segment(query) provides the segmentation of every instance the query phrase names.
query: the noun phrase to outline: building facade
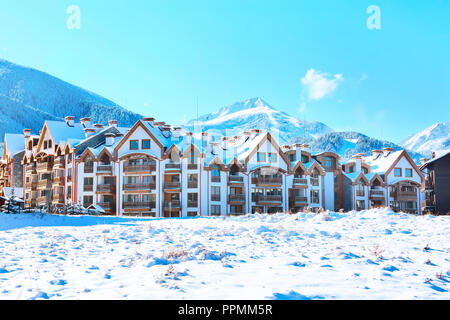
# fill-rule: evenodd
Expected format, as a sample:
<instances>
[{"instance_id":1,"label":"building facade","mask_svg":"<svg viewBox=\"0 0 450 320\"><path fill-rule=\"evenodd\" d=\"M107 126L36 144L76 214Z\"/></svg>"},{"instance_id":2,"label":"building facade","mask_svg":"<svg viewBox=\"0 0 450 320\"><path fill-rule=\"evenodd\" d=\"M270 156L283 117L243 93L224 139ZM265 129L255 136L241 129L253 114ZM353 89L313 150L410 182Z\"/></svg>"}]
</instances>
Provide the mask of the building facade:
<instances>
[{"instance_id":1,"label":"building facade","mask_svg":"<svg viewBox=\"0 0 450 320\"><path fill-rule=\"evenodd\" d=\"M388 149L377 151L370 157L359 155L344 164L334 152L311 153L307 144L299 144L279 146L270 133L255 129L232 137L212 138L206 133L184 132L180 127L172 127L153 118L144 118L138 121L130 128L119 127L116 120L110 120L107 126L92 124L89 118L83 118L76 122L74 117L67 116L64 121L45 121L39 136L31 136L30 130L24 130L22 168L23 196L27 206L44 206L55 208L75 204L101 207L108 215L171 217L231 215L251 213L265 213L331 210L361 210L379 206L390 206L394 209L418 213L423 195L419 189L424 177L407 153Z\"/></svg>"}]
</instances>

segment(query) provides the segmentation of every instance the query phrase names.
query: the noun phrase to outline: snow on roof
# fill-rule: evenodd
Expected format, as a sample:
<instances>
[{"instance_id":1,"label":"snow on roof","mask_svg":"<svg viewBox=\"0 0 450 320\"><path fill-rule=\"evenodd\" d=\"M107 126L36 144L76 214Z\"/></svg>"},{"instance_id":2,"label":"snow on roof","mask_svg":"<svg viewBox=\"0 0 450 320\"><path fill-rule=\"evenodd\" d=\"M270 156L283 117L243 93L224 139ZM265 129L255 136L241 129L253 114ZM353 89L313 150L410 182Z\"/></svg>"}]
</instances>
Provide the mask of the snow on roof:
<instances>
[{"instance_id":1,"label":"snow on roof","mask_svg":"<svg viewBox=\"0 0 450 320\"><path fill-rule=\"evenodd\" d=\"M400 155L404 150L398 150L400 151L391 152L386 156L383 154L379 154L377 158L375 159L371 156L365 157L363 158L366 163L371 166L371 172L380 174L384 174L392 165L398 158Z\"/></svg>"},{"instance_id":2,"label":"snow on roof","mask_svg":"<svg viewBox=\"0 0 450 320\"><path fill-rule=\"evenodd\" d=\"M343 174L347 177L353 182L357 179L357 177L363 172L359 172L347 173L343 172ZM370 181L377 173L372 172L370 173L363 174L365 173L362 174Z\"/></svg>"},{"instance_id":3,"label":"snow on roof","mask_svg":"<svg viewBox=\"0 0 450 320\"><path fill-rule=\"evenodd\" d=\"M425 168L428 165L450 154L450 149L445 150L438 151L435 153L435 157L429 160L423 164L422 163L421 168Z\"/></svg>"},{"instance_id":4,"label":"snow on roof","mask_svg":"<svg viewBox=\"0 0 450 320\"><path fill-rule=\"evenodd\" d=\"M24 136L23 134L16 134L6 133L5 136L4 144L6 145L6 150L8 155L11 156L25 149L24 147L25 143Z\"/></svg>"},{"instance_id":5,"label":"snow on roof","mask_svg":"<svg viewBox=\"0 0 450 320\"><path fill-rule=\"evenodd\" d=\"M51 135L53 138L55 145L57 145L60 143L65 144L66 141L70 139L73 141L78 140L84 140L86 137L84 131L84 127L81 123L76 123L72 126L68 126L66 122L62 121L46 120L46 123Z\"/></svg>"},{"instance_id":6,"label":"snow on roof","mask_svg":"<svg viewBox=\"0 0 450 320\"><path fill-rule=\"evenodd\" d=\"M14 195L15 197L19 197L23 195L23 188L14 187L3 187L3 190L5 197L10 198L12 194L12 190L14 189Z\"/></svg>"}]
</instances>

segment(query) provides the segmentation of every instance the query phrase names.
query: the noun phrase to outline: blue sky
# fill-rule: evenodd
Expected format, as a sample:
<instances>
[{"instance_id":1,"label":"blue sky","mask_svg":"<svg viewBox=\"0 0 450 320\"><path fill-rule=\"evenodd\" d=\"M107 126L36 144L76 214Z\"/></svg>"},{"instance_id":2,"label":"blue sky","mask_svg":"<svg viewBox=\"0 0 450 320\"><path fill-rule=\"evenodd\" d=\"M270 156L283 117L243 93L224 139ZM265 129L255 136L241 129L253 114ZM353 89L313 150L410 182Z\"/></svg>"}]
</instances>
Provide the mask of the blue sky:
<instances>
[{"instance_id":1,"label":"blue sky","mask_svg":"<svg viewBox=\"0 0 450 320\"><path fill-rule=\"evenodd\" d=\"M8 1L0 0L0 58L47 72L64 80L99 94L131 110L175 125L196 117L196 100L198 96L200 114L208 113L235 102L258 96L277 108L301 119L321 121L336 130L352 130L396 142L436 122L450 121L450 1L441 0L429 1L251 1L247 0L207 1L95 1L73 0ZM381 13L381 30L369 30L365 24L370 15L365 10L371 5L378 5ZM81 11L81 29L68 30L66 23L70 15L65 11L71 5L77 5Z\"/></svg>"}]
</instances>

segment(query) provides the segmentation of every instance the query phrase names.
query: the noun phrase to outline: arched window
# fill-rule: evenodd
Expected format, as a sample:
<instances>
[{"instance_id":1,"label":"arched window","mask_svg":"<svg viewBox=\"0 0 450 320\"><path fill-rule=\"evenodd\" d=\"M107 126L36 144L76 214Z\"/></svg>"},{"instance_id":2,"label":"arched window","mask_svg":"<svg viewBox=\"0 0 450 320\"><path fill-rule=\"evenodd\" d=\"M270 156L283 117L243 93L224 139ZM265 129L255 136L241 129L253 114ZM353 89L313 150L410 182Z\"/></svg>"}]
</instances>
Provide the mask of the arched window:
<instances>
[{"instance_id":1,"label":"arched window","mask_svg":"<svg viewBox=\"0 0 450 320\"><path fill-rule=\"evenodd\" d=\"M362 178L357 182L356 186L356 190L357 196L364 196L365 194L365 184L363 179Z\"/></svg>"},{"instance_id":2,"label":"arched window","mask_svg":"<svg viewBox=\"0 0 450 320\"><path fill-rule=\"evenodd\" d=\"M212 167L211 174L213 176L219 177L220 176L220 172L219 168L215 163Z\"/></svg>"}]
</instances>

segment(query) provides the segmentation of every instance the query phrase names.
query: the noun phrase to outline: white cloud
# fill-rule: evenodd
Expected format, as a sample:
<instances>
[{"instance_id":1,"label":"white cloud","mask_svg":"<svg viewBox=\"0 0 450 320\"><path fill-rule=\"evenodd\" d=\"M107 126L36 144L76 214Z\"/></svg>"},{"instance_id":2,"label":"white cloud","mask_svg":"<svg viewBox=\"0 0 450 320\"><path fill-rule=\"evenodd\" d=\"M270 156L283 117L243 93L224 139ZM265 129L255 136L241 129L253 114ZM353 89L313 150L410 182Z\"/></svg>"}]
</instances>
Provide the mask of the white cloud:
<instances>
[{"instance_id":1,"label":"white cloud","mask_svg":"<svg viewBox=\"0 0 450 320\"><path fill-rule=\"evenodd\" d=\"M301 80L302 84L304 85L307 91L309 101L310 100L319 100L326 96L335 91L341 81L345 80L344 79L342 74L336 74L333 76L323 72L311 69L306 72L305 76Z\"/></svg>"}]
</instances>

